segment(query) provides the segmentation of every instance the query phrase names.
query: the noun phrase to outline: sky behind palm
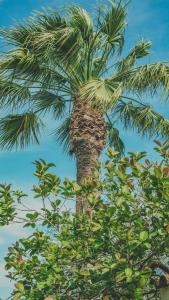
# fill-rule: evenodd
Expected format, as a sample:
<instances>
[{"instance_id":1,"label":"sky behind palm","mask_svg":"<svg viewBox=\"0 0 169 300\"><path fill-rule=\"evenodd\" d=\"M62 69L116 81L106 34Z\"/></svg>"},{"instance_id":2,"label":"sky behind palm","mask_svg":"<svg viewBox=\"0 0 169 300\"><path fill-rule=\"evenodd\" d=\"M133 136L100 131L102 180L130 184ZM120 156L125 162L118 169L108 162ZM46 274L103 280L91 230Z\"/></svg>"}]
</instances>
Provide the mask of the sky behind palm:
<instances>
[{"instance_id":1,"label":"sky behind palm","mask_svg":"<svg viewBox=\"0 0 169 300\"><path fill-rule=\"evenodd\" d=\"M129 51L134 44L141 38L147 39L153 41L152 54L145 62L153 62L158 60L165 61L169 61L169 42L168 38L169 20L169 0L132 0L128 8L128 28L126 32L126 37L125 52ZM31 146L28 151L12 152L0 152L0 182L6 182L11 183L17 188L21 188L28 192L34 182L34 179L32 174L33 168L32 162L37 159L42 158L48 161L56 163L57 169L57 173L62 177L75 177L75 161L64 154L62 148L56 143L54 138L50 135L48 130L46 130L42 139L41 146ZM67 0L0 0L0 26L9 26L15 23L15 20L20 21L24 18L30 15L33 10L40 10L44 7L54 7L58 8L67 3L72 3L72 1ZM4 300L10 295L11 286L8 279L5 279L4 274L3 258L9 245L18 238L26 234L18 225L0 229L0 298ZM153 151L153 142L137 136L135 133L121 130L121 135L126 144L127 150L137 151L141 150L149 152L153 158L157 158ZM169 117L169 103L162 102L160 98L146 99L152 103L157 110L167 117ZM89 0L79 0L73 1L91 11L97 6L98 2ZM54 124L47 118L47 123L49 127L53 128ZM40 204L34 203L35 206ZM102 3L107 3L103 0Z\"/></svg>"}]
</instances>

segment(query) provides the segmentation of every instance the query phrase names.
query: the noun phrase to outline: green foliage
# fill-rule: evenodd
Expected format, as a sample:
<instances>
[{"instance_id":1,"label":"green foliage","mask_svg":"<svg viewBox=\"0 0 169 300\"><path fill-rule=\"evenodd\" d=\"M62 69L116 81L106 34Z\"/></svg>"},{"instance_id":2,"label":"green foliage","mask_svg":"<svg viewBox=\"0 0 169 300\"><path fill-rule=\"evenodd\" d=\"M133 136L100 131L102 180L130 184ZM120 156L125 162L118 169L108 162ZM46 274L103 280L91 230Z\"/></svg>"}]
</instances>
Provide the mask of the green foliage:
<instances>
[{"instance_id":1,"label":"green foliage","mask_svg":"<svg viewBox=\"0 0 169 300\"><path fill-rule=\"evenodd\" d=\"M8 225L14 219L16 215L15 203L14 198L14 194L16 194L11 191L11 185L2 185L1 183L0 188L0 226Z\"/></svg>"},{"instance_id":2,"label":"green foliage","mask_svg":"<svg viewBox=\"0 0 169 300\"><path fill-rule=\"evenodd\" d=\"M104 47L109 48L109 52L112 47L113 51L115 47L119 48L119 50L121 50L123 46L124 38L124 30L127 24L126 21L126 14L127 16L125 4L123 7L121 0L117 5L114 1L109 2L113 5L111 7L109 10L108 8L104 10L103 16L103 20L100 20L102 18L99 18L99 23L100 30L103 35L105 38L107 43Z\"/></svg>"},{"instance_id":3,"label":"green foliage","mask_svg":"<svg viewBox=\"0 0 169 300\"><path fill-rule=\"evenodd\" d=\"M107 5L99 5L97 14L93 19L89 13L78 5L65 6L64 13L51 9L35 13L25 21L14 26L0 31L3 43L7 44L9 50L0 57L0 92L1 108L11 109L12 116L2 119L0 125L1 146L6 148L26 146L33 141L37 142L39 135L39 113L49 113L54 122L60 117L62 122L61 127L54 130L54 134L58 132L58 140L66 141L66 150L70 149L69 144L69 136L70 126L67 126L67 121L71 116L74 99L88 101L93 108L97 108L105 114L105 119L114 123L116 119L129 128L136 129L139 134L145 133L150 136L158 134L159 138L168 139L168 121L151 109L146 117L142 105L143 98L148 93L153 94L162 90L168 97L169 81L169 66L160 62L142 65L139 60L149 55L151 42L142 39L136 43L125 57L121 55L124 43L124 35L126 27L127 6L126 1L109 1ZM33 117L29 118L29 129L24 130L18 123L24 118L23 113L30 114L30 107L32 116L36 113L37 119ZM111 145L112 126L107 126L107 132ZM124 105L130 107L130 113L125 108L122 113L116 109ZM123 142L114 143L117 150L123 149ZM132 93L136 98L125 97ZM14 128L11 132L11 121ZM138 105L135 109L135 101ZM155 121L151 120L155 115ZM116 123L115 128L120 124Z\"/></svg>"},{"instance_id":4,"label":"green foliage","mask_svg":"<svg viewBox=\"0 0 169 300\"><path fill-rule=\"evenodd\" d=\"M52 111L55 118L61 118L64 112L66 106L63 97L59 96L45 90L43 90L38 92L35 94L33 99L35 104L34 106L37 111L39 112L46 113Z\"/></svg>"},{"instance_id":5,"label":"green foliage","mask_svg":"<svg viewBox=\"0 0 169 300\"><path fill-rule=\"evenodd\" d=\"M35 231L27 238L22 238L11 247L6 258L6 267L9 277L16 282L12 299L32 300L43 299L51 294L55 300L75 299L83 299L126 300L130 299L139 300L154 298L159 300L158 293L153 282L158 278L156 270L151 266L155 263L166 260L169 255L169 156L167 144L163 145L159 144L157 149L162 157L161 162L150 162L146 157L146 153L130 153L122 159L118 159L118 153L110 149L108 153L109 160L89 179L81 186L72 181L67 179L62 182L55 174L50 172L50 168L54 166L42 160L35 162L36 170L34 174L39 179L39 184L33 187L35 198L42 202L42 210L30 211L26 213L24 226L33 227ZM85 197L88 204L85 212L78 213L72 213L73 202L77 196ZM99 179L98 175L101 170L103 176ZM63 209L65 202L68 208Z\"/></svg>"},{"instance_id":6,"label":"green foliage","mask_svg":"<svg viewBox=\"0 0 169 300\"><path fill-rule=\"evenodd\" d=\"M71 118L69 117L65 119L63 123L59 126L55 132L56 138L60 144L61 143L64 147L64 150L68 152L69 151L71 150L69 139L70 128Z\"/></svg>"},{"instance_id":7,"label":"green foliage","mask_svg":"<svg viewBox=\"0 0 169 300\"><path fill-rule=\"evenodd\" d=\"M134 64L136 60L137 59L141 58L149 54L149 50L151 47L151 43L150 41L146 41L142 40L138 44L137 43L125 59L122 60L119 64L119 71L124 71L128 69L129 70Z\"/></svg>"},{"instance_id":8,"label":"green foliage","mask_svg":"<svg viewBox=\"0 0 169 300\"><path fill-rule=\"evenodd\" d=\"M116 106L116 110L117 114L119 114L121 119L123 120L125 129L126 128L132 128L137 130L139 134L150 136L148 137L159 136L164 137L164 138L169 135L169 120L163 117L158 113L153 111L151 106L139 103L141 104L133 104L132 102L124 103L126 102L122 102Z\"/></svg>"},{"instance_id":9,"label":"green foliage","mask_svg":"<svg viewBox=\"0 0 169 300\"><path fill-rule=\"evenodd\" d=\"M0 144L2 148L7 147L5 148L11 149L15 144L17 138L19 148L23 148L27 146L32 142L34 142L39 143L40 127L42 127L42 122L35 113L31 112L26 113L14 115L9 115L5 117L0 120L0 128L1 126L0 139L1 139Z\"/></svg>"},{"instance_id":10,"label":"green foliage","mask_svg":"<svg viewBox=\"0 0 169 300\"><path fill-rule=\"evenodd\" d=\"M107 134L109 147L113 147L115 151L118 151L120 155L124 155L124 153L125 147L123 142L120 137L119 132L119 130L113 126L113 124L109 122L108 124L107 122Z\"/></svg>"}]
</instances>

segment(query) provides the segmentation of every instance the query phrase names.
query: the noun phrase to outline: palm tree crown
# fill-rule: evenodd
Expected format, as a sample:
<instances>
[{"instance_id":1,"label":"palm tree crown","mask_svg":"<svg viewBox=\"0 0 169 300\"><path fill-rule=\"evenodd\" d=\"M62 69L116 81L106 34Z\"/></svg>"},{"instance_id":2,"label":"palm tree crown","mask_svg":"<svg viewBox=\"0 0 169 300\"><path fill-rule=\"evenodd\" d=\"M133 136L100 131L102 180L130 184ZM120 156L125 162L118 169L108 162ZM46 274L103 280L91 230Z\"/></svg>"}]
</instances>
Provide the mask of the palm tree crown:
<instances>
[{"instance_id":1,"label":"palm tree crown","mask_svg":"<svg viewBox=\"0 0 169 300\"><path fill-rule=\"evenodd\" d=\"M140 134L157 135L165 138L169 136L169 121L153 110L151 106L143 101L143 96L156 91L162 88L167 92L169 88L169 67L159 62L145 65L137 64L138 60L149 54L151 42L142 40L134 46L126 57L120 58L124 43L124 31L126 27L126 5L121 3L113 3L98 8L97 17L93 20L85 10L76 5L68 6L64 15L60 14L56 10L51 10L35 14L26 21L11 28L1 29L1 35L10 48L0 59L0 99L2 108L10 107L12 113L0 119L0 146L9 149L14 146L25 147L31 142L39 142L39 138L43 124L41 117L43 113L50 113L53 118L62 120L62 125L56 130L58 139L68 148L70 137L71 124L73 106L77 98L80 102L84 102L94 110L102 113L106 123L107 139L110 145L114 146L116 150L124 152L124 145L120 138L118 129L114 127L114 116L123 123L126 128L135 128Z\"/></svg>"}]
</instances>

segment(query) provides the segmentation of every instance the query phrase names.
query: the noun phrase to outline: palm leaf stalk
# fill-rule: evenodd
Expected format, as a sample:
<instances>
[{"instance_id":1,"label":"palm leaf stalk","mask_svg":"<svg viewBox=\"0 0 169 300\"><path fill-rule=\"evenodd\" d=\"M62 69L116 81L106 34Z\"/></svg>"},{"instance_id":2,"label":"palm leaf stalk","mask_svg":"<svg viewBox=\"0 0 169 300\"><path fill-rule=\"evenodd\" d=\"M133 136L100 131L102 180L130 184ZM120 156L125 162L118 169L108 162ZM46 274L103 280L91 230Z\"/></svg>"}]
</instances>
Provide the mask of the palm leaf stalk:
<instances>
[{"instance_id":1,"label":"palm leaf stalk","mask_svg":"<svg viewBox=\"0 0 169 300\"><path fill-rule=\"evenodd\" d=\"M153 110L149 103L143 101L161 90L167 99L169 86L169 68L167 64L159 62L143 65L139 61L150 53L151 41L140 40L131 50L126 57L122 56L124 41L124 35L126 27L126 6L122 0L118 3L111 2L103 8L99 7L97 19L92 19L86 10L77 5L70 5L65 11L64 15L55 10L51 10L34 14L31 18L11 28L1 29L1 34L3 42L7 43L9 51L2 55L0 61L0 93L1 109L11 109L11 114L0 119L0 147L10 149L15 146L25 147L34 142L39 143L39 138L43 127L42 114L49 114L58 125L58 118L61 125L55 131L58 141L64 144L65 149L74 154L77 162L77 183L82 184L86 178L90 176L99 160L101 153L107 143L121 153L124 153L124 146L117 127L120 121L127 128L136 129L139 133L150 137L157 136L164 139L169 139L169 121ZM77 210L83 209L84 205L79 198L77 204ZM116 125L115 119L119 119Z\"/></svg>"}]
</instances>

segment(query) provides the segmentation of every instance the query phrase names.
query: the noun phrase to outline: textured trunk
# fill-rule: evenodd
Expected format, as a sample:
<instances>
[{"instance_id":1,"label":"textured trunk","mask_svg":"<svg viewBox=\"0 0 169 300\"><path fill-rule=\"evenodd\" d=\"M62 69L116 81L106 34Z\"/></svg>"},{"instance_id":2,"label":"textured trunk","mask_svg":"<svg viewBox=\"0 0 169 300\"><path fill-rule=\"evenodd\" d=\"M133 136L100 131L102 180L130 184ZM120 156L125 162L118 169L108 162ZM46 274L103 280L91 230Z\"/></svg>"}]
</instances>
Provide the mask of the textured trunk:
<instances>
[{"instance_id":1,"label":"textured trunk","mask_svg":"<svg viewBox=\"0 0 169 300\"><path fill-rule=\"evenodd\" d=\"M72 151L75 153L77 166L77 180L78 184L83 184L84 180L91 176L95 168L99 161L100 154L104 147L105 143L105 139L106 135L104 118L102 113L97 110L90 107L86 102L78 101L76 100L74 103L74 108L73 108L71 124L70 133L70 140L72 147ZM76 207L77 211L80 211L85 208L85 201L82 197L78 197Z\"/></svg>"},{"instance_id":2,"label":"textured trunk","mask_svg":"<svg viewBox=\"0 0 169 300\"><path fill-rule=\"evenodd\" d=\"M98 163L99 163L99 159L100 153L90 142L86 141L82 141L78 143L76 151L76 155L77 173L77 183L79 184L83 183L85 179L90 177L95 169ZM84 201L86 200L79 196L77 199L76 206L76 210L79 211L80 211L87 208Z\"/></svg>"}]
</instances>

